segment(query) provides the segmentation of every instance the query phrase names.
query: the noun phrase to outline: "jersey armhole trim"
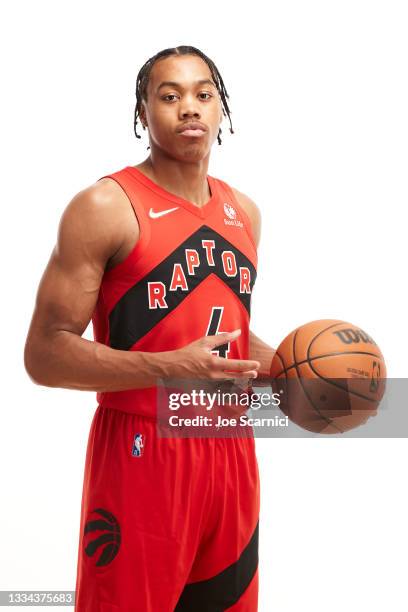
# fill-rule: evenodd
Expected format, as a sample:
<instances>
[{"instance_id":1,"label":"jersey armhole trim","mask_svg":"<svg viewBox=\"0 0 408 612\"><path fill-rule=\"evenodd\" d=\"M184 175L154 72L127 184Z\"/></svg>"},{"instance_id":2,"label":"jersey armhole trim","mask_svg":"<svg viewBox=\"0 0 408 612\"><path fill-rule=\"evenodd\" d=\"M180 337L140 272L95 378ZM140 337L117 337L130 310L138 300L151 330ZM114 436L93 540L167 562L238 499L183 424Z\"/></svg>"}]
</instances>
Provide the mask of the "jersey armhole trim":
<instances>
[{"instance_id":1,"label":"jersey armhole trim","mask_svg":"<svg viewBox=\"0 0 408 612\"><path fill-rule=\"evenodd\" d=\"M127 190L125 181L122 183L119 177L114 174L101 176L98 180L105 178L109 178L113 180L119 185L126 196L132 208L139 226L139 238L133 248L124 260L115 265L115 266L104 272L104 278L110 279L125 269L131 264L135 263L143 256L146 247L150 240L150 227L145 215L145 211L142 205L133 193L131 198Z\"/></svg>"}]
</instances>

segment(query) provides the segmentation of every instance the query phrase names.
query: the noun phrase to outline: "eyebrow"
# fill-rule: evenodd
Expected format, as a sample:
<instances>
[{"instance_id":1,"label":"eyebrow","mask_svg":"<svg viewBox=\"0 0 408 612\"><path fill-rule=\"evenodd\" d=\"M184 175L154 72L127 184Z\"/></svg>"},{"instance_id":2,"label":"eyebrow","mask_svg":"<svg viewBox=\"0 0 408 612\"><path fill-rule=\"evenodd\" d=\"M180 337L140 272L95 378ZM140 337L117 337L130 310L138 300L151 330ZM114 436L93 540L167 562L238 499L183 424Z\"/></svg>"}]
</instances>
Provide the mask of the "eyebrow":
<instances>
[{"instance_id":1,"label":"eyebrow","mask_svg":"<svg viewBox=\"0 0 408 612\"><path fill-rule=\"evenodd\" d=\"M161 88L165 86L177 87L181 87L182 89L182 85L180 83L173 81L164 81L160 83L160 84L157 88L157 92ZM194 82L195 85L209 84L215 87L216 87L213 81L209 79L201 79Z\"/></svg>"}]
</instances>

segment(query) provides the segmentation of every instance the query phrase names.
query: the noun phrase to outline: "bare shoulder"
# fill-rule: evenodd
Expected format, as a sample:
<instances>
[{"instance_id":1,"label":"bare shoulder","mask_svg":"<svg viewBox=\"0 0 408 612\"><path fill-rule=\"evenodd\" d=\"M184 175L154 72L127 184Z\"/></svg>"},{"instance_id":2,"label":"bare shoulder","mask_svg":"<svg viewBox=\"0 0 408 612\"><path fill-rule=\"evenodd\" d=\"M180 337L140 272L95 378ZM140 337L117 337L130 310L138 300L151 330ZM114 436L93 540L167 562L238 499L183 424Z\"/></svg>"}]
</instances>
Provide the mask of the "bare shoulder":
<instances>
[{"instance_id":1,"label":"bare shoulder","mask_svg":"<svg viewBox=\"0 0 408 612\"><path fill-rule=\"evenodd\" d=\"M65 233L67 239L73 239L80 240L103 257L106 261L109 268L112 260L117 255L128 241L134 243L138 238L139 227L133 210L126 195L117 182L109 178L102 178L78 192L71 200L64 211L60 223L59 234Z\"/></svg>"},{"instance_id":2,"label":"bare shoulder","mask_svg":"<svg viewBox=\"0 0 408 612\"><path fill-rule=\"evenodd\" d=\"M80 216L85 219L90 219L97 225L99 221L104 222L110 219L113 221L117 214L129 209L129 201L122 189L113 179L107 178L102 178L78 192L69 203L65 212Z\"/></svg>"},{"instance_id":3,"label":"bare shoulder","mask_svg":"<svg viewBox=\"0 0 408 612\"><path fill-rule=\"evenodd\" d=\"M233 192L239 203L247 214L251 221L254 238L256 245L258 246L260 238L261 224L261 212L259 206L247 195L235 188L231 186Z\"/></svg>"}]
</instances>

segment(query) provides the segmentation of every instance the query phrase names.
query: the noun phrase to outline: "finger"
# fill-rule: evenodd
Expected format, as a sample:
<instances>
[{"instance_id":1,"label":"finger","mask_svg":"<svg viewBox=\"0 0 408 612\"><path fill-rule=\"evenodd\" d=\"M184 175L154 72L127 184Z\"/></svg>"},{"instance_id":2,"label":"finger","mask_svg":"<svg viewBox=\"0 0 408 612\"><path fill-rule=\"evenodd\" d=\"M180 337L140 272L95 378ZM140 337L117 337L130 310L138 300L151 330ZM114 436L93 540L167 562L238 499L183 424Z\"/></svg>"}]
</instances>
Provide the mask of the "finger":
<instances>
[{"instance_id":1,"label":"finger","mask_svg":"<svg viewBox=\"0 0 408 612\"><path fill-rule=\"evenodd\" d=\"M231 332L221 332L215 335L205 336L204 339L207 346L211 347L215 347L226 343L227 342L235 340L240 334L242 330L238 329Z\"/></svg>"},{"instance_id":2,"label":"finger","mask_svg":"<svg viewBox=\"0 0 408 612\"><path fill-rule=\"evenodd\" d=\"M215 380L232 380L230 381L239 380L246 380L257 377L257 371L248 371L240 373L230 373L223 371L225 372L216 372L214 376Z\"/></svg>"},{"instance_id":3,"label":"finger","mask_svg":"<svg viewBox=\"0 0 408 612\"><path fill-rule=\"evenodd\" d=\"M249 360L231 359L219 357L218 359L216 358L215 364L214 364L217 370L236 370L240 371L251 370L255 370L259 369L261 365L259 361L253 360Z\"/></svg>"}]
</instances>

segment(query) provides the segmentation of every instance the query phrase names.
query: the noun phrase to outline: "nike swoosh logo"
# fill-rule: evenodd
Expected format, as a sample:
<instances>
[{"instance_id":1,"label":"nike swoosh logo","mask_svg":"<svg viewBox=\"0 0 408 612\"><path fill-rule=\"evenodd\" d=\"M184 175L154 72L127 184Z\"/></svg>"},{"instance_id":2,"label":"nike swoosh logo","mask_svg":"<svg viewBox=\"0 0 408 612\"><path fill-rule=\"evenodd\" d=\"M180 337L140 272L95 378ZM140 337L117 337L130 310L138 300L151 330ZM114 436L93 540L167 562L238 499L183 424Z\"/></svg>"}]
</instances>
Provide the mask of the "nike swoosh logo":
<instances>
[{"instance_id":1,"label":"nike swoosh logo","mask_svg":"<svg viewBox=\"0 0 408 612\"><path fill-rule=\"evenodd\" d=\"M180 207L174 207L176 208L169 209L162 211L155 212L152 208L150 208L149 213L149 217L155 219L153 218L158 218L162 216L178 209Z\"/></svg>"}]
</instances>

